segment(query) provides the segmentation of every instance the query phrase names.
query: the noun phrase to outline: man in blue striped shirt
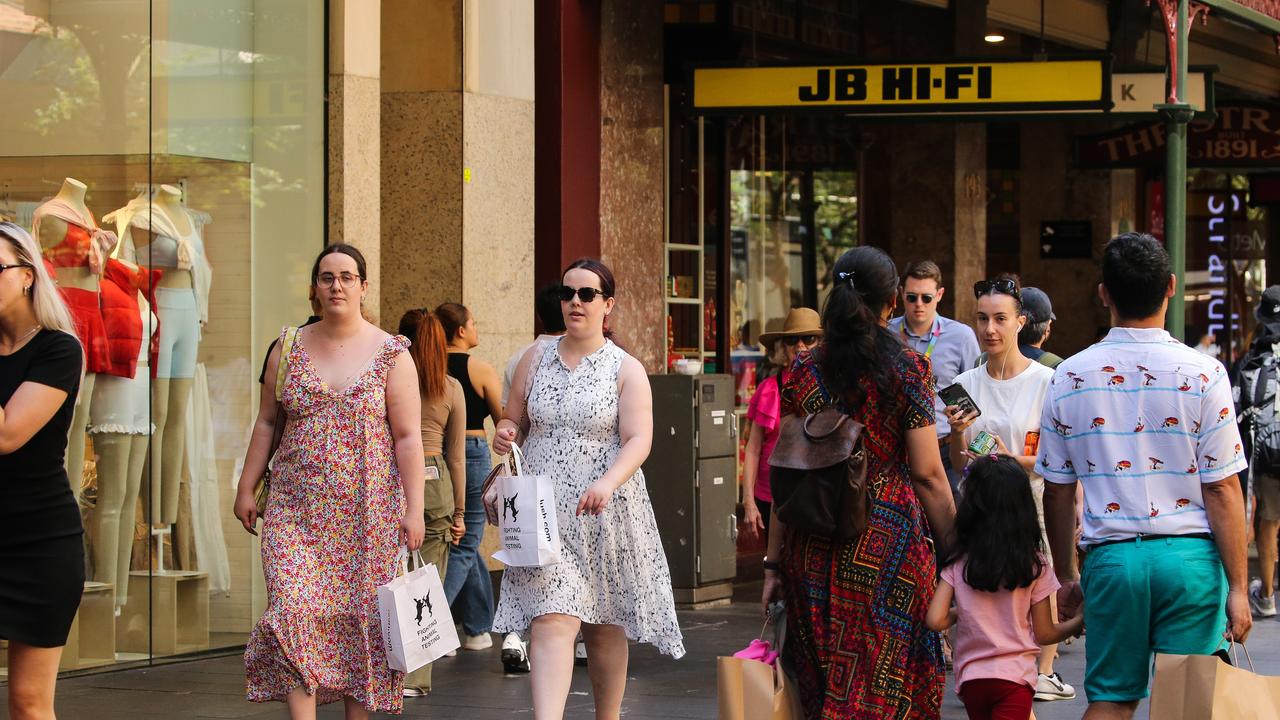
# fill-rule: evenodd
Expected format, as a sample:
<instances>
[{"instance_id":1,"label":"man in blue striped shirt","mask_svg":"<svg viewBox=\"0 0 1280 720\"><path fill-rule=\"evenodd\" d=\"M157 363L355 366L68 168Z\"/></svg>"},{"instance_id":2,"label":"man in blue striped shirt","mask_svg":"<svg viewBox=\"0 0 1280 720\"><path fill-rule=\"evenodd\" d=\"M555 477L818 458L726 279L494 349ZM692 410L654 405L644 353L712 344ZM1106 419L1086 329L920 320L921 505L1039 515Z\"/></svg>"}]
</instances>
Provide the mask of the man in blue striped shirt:
<instances>
[{"instance_id":1,"label":"man in blue striped shirt","mask_svg":"<svg viewBox=\"0 0 1280 720\"><path fill-rule=\"evenodd\" d=\"M1252 625L1248 602L1244 513L1237 473L1246 467L1226 373L1221 363L1178 342L1163 329L1168 300L1178 290L1164 246L1148 234L1127 233L1114 238L1104 250L1099 296L1109 309L1113 328L1103 341L1059 364L1044 404L1037 468L1045 477L1045 519L1056 570L1068 593L1077 587L1073 539L1077 482L1083 487L1083 545L1087 552L1078 585L1083 590L1085 623L1087 628L1085 689L1090 705L1084 718L1129 718L1147 692L1152 653L1211 654L1222 644L1225 632L1242 641Z\"/></svg>"}]
</instances>

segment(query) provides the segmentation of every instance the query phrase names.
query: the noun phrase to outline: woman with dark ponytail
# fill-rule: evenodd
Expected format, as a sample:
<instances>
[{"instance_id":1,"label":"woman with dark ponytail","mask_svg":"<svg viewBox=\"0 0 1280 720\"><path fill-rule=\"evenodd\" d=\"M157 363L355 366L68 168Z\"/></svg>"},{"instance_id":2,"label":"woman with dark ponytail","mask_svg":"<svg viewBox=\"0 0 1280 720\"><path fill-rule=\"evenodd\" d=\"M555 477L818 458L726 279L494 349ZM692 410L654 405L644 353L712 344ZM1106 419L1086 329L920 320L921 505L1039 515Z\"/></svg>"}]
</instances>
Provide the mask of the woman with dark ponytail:
<instances>
[{"instance_id":1,"label":"woman with dark ponytail","mask_svg":"<svg viewBox=\"0 0 1280 720\"><path fill-rule=\"evenodd\" d=\"M823 310L823 345L798 357L783 389L783 414L802 417L834 406L864 425L870 514L867 530L847 543L786 526L774 515L770 526L763 601L786 600L789 639L783 650L785 662L795 671L805 715L809 718L895 717L900 718L938 718L945 680L940 636L925 627L925 618L937 580L933 542L944 543L951 532L955 509L934 430L934 392L928 360L904 346L885 326L896 304L897 274L893 260L876 247L857 247L845 253L833 268L832 289Z\"/></svg>"}]
</instances>

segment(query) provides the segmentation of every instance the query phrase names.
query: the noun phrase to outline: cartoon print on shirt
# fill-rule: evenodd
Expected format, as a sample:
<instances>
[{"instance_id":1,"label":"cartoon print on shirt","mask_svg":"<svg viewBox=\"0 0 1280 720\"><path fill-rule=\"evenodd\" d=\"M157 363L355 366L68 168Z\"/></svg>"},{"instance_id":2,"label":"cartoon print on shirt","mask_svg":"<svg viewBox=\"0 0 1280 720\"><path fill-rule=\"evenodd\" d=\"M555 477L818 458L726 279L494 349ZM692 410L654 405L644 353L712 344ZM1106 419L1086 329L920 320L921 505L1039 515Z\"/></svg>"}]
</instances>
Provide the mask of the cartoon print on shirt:
<instances>
[{"instance_id":1,"label":"cartoon print on shirt","mask_svg":"<svg viewBox=\"0 0 1280 720\"><path fill-rule=\"evenodd\" d=\"M1175 503L1175 509L1179 509L1185 507L1189 505L1191 501L1187 498L1179 498Z\"/></svg>"},{"instance_id":2,"label":"cartoon print on shirt","mask_svg":"<svg viewBox=\"0 0 1280 720\"><path fill-rule=\"evenodd\" d=\"M1095 463L1089 460L1086 460L1087 466L1089 472L1093 472L1094 471L1096 467Z\"/></svg>"},{"instance_id":3,"label":"cartoon print on shirt","mask_svg":"<svg viewBox=\"0 0 1280 720\"><path fill-rule=\"evenodd\" d=\"M1106 365L1101 368L1101 372L1108 374L1114 374L1116 371L1115 367L1110 365Z\"/></svg>"},{"instance_id":4,"label":"cartoon print on shirt","mask_svg":"<svg viewBox=\"0 0 1280 720\"><path fill-rule=\"evenodd\" d=\"M1153 384L1157 378L1149 373L1144 373L1144 379L1143 386L1145 387L1153 385Z\"/></svg>"},{"instance_id":5,"label":"cartoon print on shirt","mask_svg":"<svg viewBox=\"0 0 1280 720\"><path fill-rule=\"evenodd\" d=\"M1155 517L1159 515L1159 509L1154 506L1154 504L1151 504L1150 517Z\"/></svg>"},{"instance_id":6,"label":"cartoon print on shirt","mask_svg":"<svg viewBox=\"0 0 1280 720\"><path fill-rule=\"evenodd\" d=\"M1137 364L1136 367L1138 371L1145 373L1150 373L1149 368L1146 367L1140 364Z\"/></svg>"},{"instance_id":7,"label":"cartoon print on shirt","mask_svg":"<svg viewBox=\"0 0 1280 720\"><path fill-rule=\"evenodd\" d=\"M1199 434L1201 427L1201 422L1198 420L1194 420L1191 427L1191 432L1194 434Z\"/></svg>"},{"instance_id":8,"label":"cartoon print on shirt","mask_svg":"<svg viewBox=\"0 0 1280 720\"><path fill-rule=\"evenodd\" d=\"M1181 422L1175 417L1166 417L1161 426L1163 430L1165 429L1178 426Z\"/></svg>"},{"instance_id":9,"label":"cartoon print on shirt","mask_svg":"<svg viewBox=\"0 0 1280 720\"><path fill-rule=\"evenodd\" d=\"M1242 446L1239 442L1234 445L1234 453L1238 458L1242 453Z\"/></svg>"},{"instance_id":10,"label":"cartoon print on shirt","mask_svg":"<svg viewBox=\"0 0 1280 720\"><path fill-rule=\"evenodd\" d=\"M1209 455L1205 455L1204 457L1206 461L1205 465L1205 469L1210 469L1214 467L1217 461L1217 458Z\"/></svg>"},{"instance_id":11,"label":"cartoon print on shirt","mask_svg":"<svg viewBox=\"0 0 1280 720\"><path fill-rule=\"evenodd\" d=\"M1074 463L1069 459L1062 463L1061 469L1064 470L1074 471Z\"/></svg>"},{"instance_id":12,"label":"cartoon print on shirt","mask_svg":"<svg viewBox=\"0 0 1280 720\"><path fill-rule=\"evenodd\" d=\"M1107 384L1110 386L1121 385L1125 383L1125 378L1121 375L1113 375L1109 380Z\"/></svg>"},{"instance_id":13,"label":"cartoon print on shirt","mask_svg":"<svg viewBox=\"0 0 1280 720\"><path fill-rule=\"evenodd\" d=\"M1189 464L1189 465L1186 469L1186 474L1196 474L1198 471L1198 467L1194 461Z\"/></svg>"},{"instance_id":14,"label":"cartoon print on shirt","mask_svg":"<svg viewBox=\"0 0 1280 720\"><path fill-rule=\"evenodd\" d=\"M1104 514L1109 514L1117 512L1121 509L1121 504L1114 502L1110 502L1105 507Z\"/></svg>"},{"instance_id":15,"label":"cartoon print on shirt","mask_svg":"<svg viewBox=\"0 0 1280 720\"><path fill-rule=\"evenodd\" d=\"M1229 417L1230 413L1230 408L1223 407L1219 413L1217 422L1221 422L1225 420Z\"/></svg>"},{"instance_id":16,"label":"cartoon print on shirt","mask_svg":"<svg viewBox=\"0 0 1280 720\"><path fill-rule=\"evenodd\" d=\"M1115 471L1118 472L1132 468L1132 463L1126 460L1122 460L1117 462L1115 466Z\"/></svg>"},{"instance_id":17,"label":"cartoon print on shirt","mask_svg":"<svg viewBox=\"0 0 1280 720\"><path fill-rule=\"evenodd\" d=\"M1150 464L1149 469L1154 471L1156 470L1160 470L1163 465L1163 460L1156 457L1148 457Z\"/></svg>"},{"instance_id":18,"label":"cartoon print on shirt","mask_svg":"<svg viewBox=\"0 0 1280 720\"><path fill-rule=\"evenodd\" d=\"M1061 436L1069 436L1073 426L1066 425L1056 419L1052 420L1055 429Z\"/></svg>"},{"instance_id":19,"label":"cartoon print on shirt","mask_svg":"<svg viewBox=\"0 0 1280 720\"><path fill-rule=\"evenodd\" d=\"M1143 418L1139 416L1133 432L1138 433L1142 432L1145 428L1145 422Z\"/></svg>"},{"instance_id":20,"label":"cartoon print on shirt","mask_svg":"<svg viewBox=\"0 0 1280 720\"><path fill-rule=\"evenodd\" d=\"M1177 386L1179 391L1186 392L1191 390L1191 386L1188 381L1184 378L1182 381L1181 385Z\"/></svg>"},{"instance_id":21,"label":"cartoon print on shirt","mask_svg":"<svg viewBox=\"0 0 1280 720\"><path fill-rule=\"evenodd\" d=\"M1095 429L1104 426L1106 423L1105 419L1101 417L1094 417L1091 423L1090 429Z\"/></svg>"}]
</instances>

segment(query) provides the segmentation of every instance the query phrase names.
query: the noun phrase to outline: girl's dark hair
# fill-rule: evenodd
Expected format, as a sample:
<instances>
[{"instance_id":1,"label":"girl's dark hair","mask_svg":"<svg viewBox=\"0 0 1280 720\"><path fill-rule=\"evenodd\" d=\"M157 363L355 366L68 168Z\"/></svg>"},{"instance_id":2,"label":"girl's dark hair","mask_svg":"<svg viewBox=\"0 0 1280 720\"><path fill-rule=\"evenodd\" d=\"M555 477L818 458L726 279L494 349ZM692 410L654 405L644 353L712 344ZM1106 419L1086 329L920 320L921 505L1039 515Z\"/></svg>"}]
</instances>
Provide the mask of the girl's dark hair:
<instances>
[{"instance_id":1,"label":"girl's dark hair","mask_svg":"<svg viewBox=\"0 0 1280 720\"><path fill-rule=\"evenodd\" d=\"M343 254L352 258L356 263L358 275L362 280L367 279L367 265L363 254L355 247L347 244L337 243L325 247L316 258L311 275L311 285L315 285L318 279L321 260L325 257L332 254Z\"/></svg>"},{"instance_id":2,"label":"girl's dark hair","mask_svg":"<svg viewBox=\"0 0 1280 720\"><path fill-rule=\"evenodd\" d=\"M562 279L567 272L574 269L583 269L591 272L599 278L600 286L605 298L614 298L616 289L614 276L609 267L595 258L583 257L574 261L567 266L562 273ZM613 340L613 331L608 325L607 316L604 321L603 330L604 337Z\"/></svg>"},{"instance_id":3,"label":"girl's dark hair","mask_svg":"<svg viewBox=\"0 0 1280 720\"><path fill-rule=\"evenodd\" d=\"M447 342L451 342L457 338L458 332L466 323L471 316L470 311L462 304L451 302L447 302L440 305L435 309L434 314L442 325Z\"/></svg>"},{"instance_id":4,"label":"girl's dark hair","mask_svg":"<svg viewBox=\"0 0 1280 720\"><path fill-rule=\"evenodd\" d=\"M824 384L833 397L841 400L851 412L862 407L867 392L860 381L868 377L885 397L893 397L893 369L896 365L896 359L903 351L902 343L880 322L883 310L894 299L898 284L897 270L891 258L879 248L861 245L846 252L837 261L833 269L833 285L822 311L823 342L816 354Z\"/></svg>"},{"instance_id":5,"label":"girl's dark hair","mask_svg":"<svg viewBox=\"0 0 1280 720\"><path fill-rule=\"evenodd\" d=\"M1006 455L978 457L968 468L954 525L955 537L950 549L940 560L941 568L965 559L964 582L977 590L992 592L1029 587L1044 569L1044 547L1028 475L1015 458Z\"/></svg>"},{"instance_id":6,"label":"girl's dark hair","mask_svg":"<svg viewBox=\"0 0 1280 720\"><path fill-rule=\"evenodd\" d=\"M445 394L447 379L447 343L441 323L435 315L424 308L406 311L400 320L398 334L412 340L409 352L415 363L418 373L421 396L424 402L435 401Z\"/></svg>"}]
</instances>

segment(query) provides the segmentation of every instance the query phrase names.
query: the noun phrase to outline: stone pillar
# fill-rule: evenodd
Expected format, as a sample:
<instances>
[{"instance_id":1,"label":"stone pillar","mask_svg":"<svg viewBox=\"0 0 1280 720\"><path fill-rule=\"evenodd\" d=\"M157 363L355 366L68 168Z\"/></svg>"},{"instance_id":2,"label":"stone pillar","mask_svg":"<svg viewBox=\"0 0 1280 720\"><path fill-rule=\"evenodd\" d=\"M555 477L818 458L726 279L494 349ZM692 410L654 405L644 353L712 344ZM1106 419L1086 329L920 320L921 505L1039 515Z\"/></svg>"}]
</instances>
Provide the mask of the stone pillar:
<instances>
[{"instance_id":1,"label":"stone pillar","mask_svg":"<svg viewBox=\"0 0 1280 720\"><path fill-rule=\"evenodd\" d=\"M600 164L599 215L600 253L619 281L619 300L611 321L621 344L651 372L661 372L665 361L666 336L663 299L664 231L663 183L663 10L661 4L626 0L602 0L600 40Z\"/></svg>"},{"instance_id":2,"label":"stone pillar","mask_svg":"<svg viewBox=\"0 0 1280 720\"><path fill-rule=\"evenodd\" d=\"M380 229L380 69L379 65L380 5L379 0L329 0L330 18L328 97L329 148L328 193L328 239L330 243L349 243L359 248L367 259L370 291L363 307L374 322L379 320L381 284L379 272L381 256L379 239Z\"/></svg>"},{"instance_id":3,"label":"stone pillar","mask_svg":"<svg viewBox=\"0 0 1280 720\"><path fill-rule=\"evenodd\" d=\"M971 287L986 276L987 209L986 124L965 123L956 125L954 132L954 252L950 294L953 304L954 318L972 325L976 312L976 303Z\"/></svg>"}]
</instances>

